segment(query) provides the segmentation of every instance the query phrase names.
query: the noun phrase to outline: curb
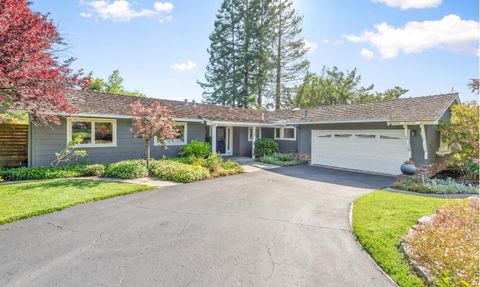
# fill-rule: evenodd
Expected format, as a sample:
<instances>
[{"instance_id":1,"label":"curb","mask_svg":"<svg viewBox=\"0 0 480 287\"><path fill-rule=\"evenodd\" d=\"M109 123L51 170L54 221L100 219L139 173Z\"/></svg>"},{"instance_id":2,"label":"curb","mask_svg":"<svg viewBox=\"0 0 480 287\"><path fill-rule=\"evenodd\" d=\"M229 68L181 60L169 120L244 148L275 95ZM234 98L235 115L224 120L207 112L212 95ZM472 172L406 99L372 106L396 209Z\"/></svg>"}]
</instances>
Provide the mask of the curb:
<instances>
[{"instance_id":1,"label":"curb","mask_svg":"<svg viewBox=\"0 0 480 287\"><path fill-rule=\"evenodd\" d=\"M394 286L400 287L382 268L378 265L374 259L366 249L362 246L357 237L353 229L352 220L352 213L354 204L353 200L350 204L349 213L349 223L351 231L352 234L356 242L361 249L368 257L373 264L385 277L389 279Z\"/></svg>"}]
</instances>

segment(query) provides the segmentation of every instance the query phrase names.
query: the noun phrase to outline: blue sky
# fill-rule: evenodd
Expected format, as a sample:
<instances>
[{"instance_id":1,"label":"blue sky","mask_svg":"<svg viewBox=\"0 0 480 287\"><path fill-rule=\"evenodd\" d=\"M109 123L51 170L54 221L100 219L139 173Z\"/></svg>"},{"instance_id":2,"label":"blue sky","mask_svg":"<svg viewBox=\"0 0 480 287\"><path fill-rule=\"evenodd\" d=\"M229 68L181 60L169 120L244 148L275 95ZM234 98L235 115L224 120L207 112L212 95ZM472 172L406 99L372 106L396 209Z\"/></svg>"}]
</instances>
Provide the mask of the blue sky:
<instances>
[{"instance_id":1,"label":"blue sky","mask_svg":"<svg viewBox=\"0 0 480 287\"><path fill-rule=\"evenodd\" d=\"M362 76L364 85L373 83L379 91L398 85L410 90L407 96L418 96L450 92L452 88L460 93L462 101L477 99L466 86L469 79L478 77L479 63L479 3L475 0L295 0L295 5L304 16L303 35L311 49L308 56L311 63L310 72L320 72L322 66L337 66L342 70L351 70L356 66ZM170 0L163 2L152 0L103 0L95 1L79 0L57 1L35 0L31 9L44 13L48 12L70 45L65 55L76 57L74 67L94 72L95 76L106 77L115 69L119 69L124 79L126 88L140 90L150 97L182 100L186 98L202 100L202 91L195 81L202 80L208 59L207 49L209 45L208 37L213 27L216 12L222 0Z\"/></svg>"}]
</instances>

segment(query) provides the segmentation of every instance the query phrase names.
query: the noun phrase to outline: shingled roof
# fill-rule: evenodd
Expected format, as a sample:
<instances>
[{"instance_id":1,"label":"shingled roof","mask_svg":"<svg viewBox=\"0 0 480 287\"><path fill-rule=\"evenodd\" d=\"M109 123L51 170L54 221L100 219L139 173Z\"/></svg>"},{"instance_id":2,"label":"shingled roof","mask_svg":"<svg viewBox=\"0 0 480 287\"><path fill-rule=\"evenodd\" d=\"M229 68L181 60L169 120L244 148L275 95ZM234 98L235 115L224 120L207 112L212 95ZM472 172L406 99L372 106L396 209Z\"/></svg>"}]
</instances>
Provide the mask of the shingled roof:
<instances>
[{"instance_id":1,"label":"shingled roof","mask_svg":"<svg viewBox=\"0 0 480 287\"><path fill-rule=\"evenodd\" d=\"M406 98L388 101L372 102L361 104L338 105L324 106L305 109L274 111L265 111L250 109L198 103L194 106L190 101L187 106L186 102L151 98L142 98L120 95L102 93L80 92L73 92L69 97L69 101L77 110L79 114L90 114L112 116L130 116L129 104L139 100L142 104L149 104L155 101L159 101L170 109L175 118L192 119L201 119L215 121L261 123L291 123L334 122L391 121L437 121L445 111L458 97L458 93L454 93L420 97Z\"/></svg>"},{"instance_id":2,"label":"shingled roof","mask_svg":"<svg viewBox=\"0 0 480 287\"><path fill-rule=\"evenodd\" d=\"M405 98L387 101L381 101L358 104L336 105L324 106L305 109L301 109L275 112L275 117L279 120L294 122L308 122L369 121L437 121L447 109L458 97L458 93L436 95L419 97Z\"/></svg>"},{"instance_id":3,"label":"shingled roof","mask_svg":"<svg viewBox=\"0 0 480 287\"><path fill-rule=\"evenodd\" d=\"M255 122L263 123L262 116L265 112L264 111L251 109L207 104L196 103L195 106L189 101L187 106L184 101L179 101L141 97L136 97L104 93L88 92L84 92L76 91L68 96L69 101L77 110L78 114L93 114L115 116L130 116L130 109L129 105L137 101L145 105L148 105L155 101L160 101L161 104L168 107L172 112L173 117L177 118L192 119L206 119L216 121Z\"/></svg>"}]
</instances>

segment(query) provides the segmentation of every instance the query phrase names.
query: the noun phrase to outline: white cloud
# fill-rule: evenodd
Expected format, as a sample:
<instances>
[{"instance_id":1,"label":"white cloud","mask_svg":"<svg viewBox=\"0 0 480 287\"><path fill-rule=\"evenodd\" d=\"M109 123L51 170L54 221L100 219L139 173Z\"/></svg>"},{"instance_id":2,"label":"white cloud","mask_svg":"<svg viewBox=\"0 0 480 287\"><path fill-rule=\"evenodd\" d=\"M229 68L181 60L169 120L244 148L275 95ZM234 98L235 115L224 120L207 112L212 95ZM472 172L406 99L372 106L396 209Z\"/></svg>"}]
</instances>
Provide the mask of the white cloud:
<instances>
[{"instance_id":1,"label":"white cloud","mask_svg":"<svg viewBox=\"0 0 480 287\"><path fill-rule=\"evenodd\" d=\"M442 2L442 0L372 0L372 2L379 3L383 3L388 6L391 7L397 7L403 10L412 9L417 9L430 8L439 6Z\"/></svg>"},{"instance_id":2,"label":"white cloud","mask_svg":"<svg viewBox=\"0 0 480 287\"><path fill-rule=\"evenodd\" d=\"M155 2L154 5L155 10L162 12L167 12L167 13L172 11L174 7L174 5L172 3L168 2L163 2L165 3L159 2Z\"/></svg>"},{"instance_id":3,"label":"white cloud","mask_svg":"<svg viewBox=\"0 0 480 287\"><path fill-rule=\"evenodd\" d=\"M324 39L322 42L325 44L328 44L330 41L328 39Z\"/></svg>"},{"instance_id":4,"label":"white cloud","mask_svg":"<svg viewBox=\"0 0 480 287\"><path fill-rule=\"evenodd\" d=\"M175 71L176 72L192 72L196 70L197 66L198 65L194 62L190 60L186 61L188 62L180 63L178 63L171 65L171 69Z\"/></svg>"},{"instance_id":5,"label":"white cloud","mask_svg":"<svg viewBox=\"0 0 480 287\"><path fill-rule=\"evenodd\" d=\"M304 40L304 48L309 51L307 52L313 53L316 49L318 46L317 44L313 42L309 42L308 40Z\"/></svg>"},{"instance_id":6,"label":"white cloud","mask_svg":"<svg viewBox=\"0 0 480 287\"><path fill-rule=\"evenodd\" d=\"M173 4L167 2L163 3L159 2L154 3L154 9L135 9L129 1L130 0L97 0L95 1L81 1L87 8L89 12L82 12L80 16L89 18L95 15L104 20L110 20L120 22L126 22L138 17L152 17L156 16L160 18L161 21L166 18L159 14L162 12L171 12L173 8Z\"/></svg>"},{"instance_id":7,"label":"white cloud","mask_svg":"<svg viewBox=\"0 0 480 287\"><path fill-rule=\"evenodd\" d=\"M373 59L374 57L374 53L370 50L363 48L360 53L361 55L367 59Z\"/></svg>"},{"instance_id":8,"label":"white cloud","mask_svg":"<svg viewBox=\"0 0 480 287\"><path fill-rule=\"evenodd\" d=\"M396 28L385 23L375 25L376 31L365 31L358 35L344 35L345 39L351 42L367 42L376 47L384 59L393 58L397 57L401 51L405 54L419 53L425 50L432 49L446 49L457 53L478 55L478 42L480 38L478 31L480 28L480 23L473 20L462 20L458 15L447 15L440 20L417 22L418 21L407 22L403 28Z\"/></svg>"},{"instance_id":9,"label":"white cloud","mask_svg":"<svg viewBox=\"0 0 480 287\"><path fill-rule=\"evenodd\" d=\"M91 13L81 12L80 15L81 17L88 18L92 17L92 14Z\"/></svg>"}]
</instances>

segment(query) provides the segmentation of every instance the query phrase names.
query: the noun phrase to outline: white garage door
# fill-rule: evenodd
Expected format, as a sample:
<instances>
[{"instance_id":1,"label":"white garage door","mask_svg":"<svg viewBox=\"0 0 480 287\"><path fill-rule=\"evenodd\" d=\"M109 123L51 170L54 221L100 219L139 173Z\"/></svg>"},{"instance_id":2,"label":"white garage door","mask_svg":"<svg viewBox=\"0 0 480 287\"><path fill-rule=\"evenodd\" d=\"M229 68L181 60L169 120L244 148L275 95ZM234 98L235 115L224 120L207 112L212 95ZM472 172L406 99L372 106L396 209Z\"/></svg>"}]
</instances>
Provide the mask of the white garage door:
<instances>
[{"instance_id":1,"label":"white garage door","mask_svg":"<svg viewBox=\"0 0 480 287\"><path fill-rule=\"evenodd\" d=\"M373 172L389 174L400 174L399 168L401 164L408 159L408 153L405 136L403 130L312 130L312 164L324 165Z\"/></svg>"}]
</instances>

